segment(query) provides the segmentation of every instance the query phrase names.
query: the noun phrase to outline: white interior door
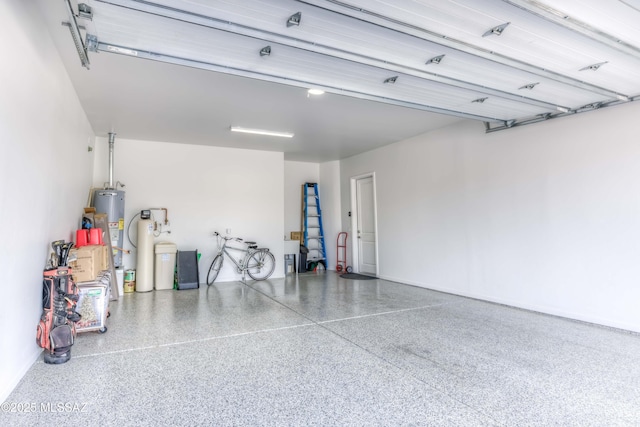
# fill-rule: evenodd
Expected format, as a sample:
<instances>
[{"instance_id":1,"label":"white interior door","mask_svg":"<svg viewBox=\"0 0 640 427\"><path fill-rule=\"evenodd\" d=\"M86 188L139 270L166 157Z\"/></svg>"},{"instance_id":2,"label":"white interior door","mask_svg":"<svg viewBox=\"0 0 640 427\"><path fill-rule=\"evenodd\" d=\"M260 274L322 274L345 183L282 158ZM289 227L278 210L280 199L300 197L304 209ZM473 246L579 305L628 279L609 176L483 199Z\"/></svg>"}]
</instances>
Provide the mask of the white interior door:
<instances>
[{"instance_id":1,"label":"white interior door","mask_svg":"<svg viewBox=\"0 0 640 427\"><path fill-rule=\"evenodd\" d=\"M376 275L377 271L376 225L374 183L372 175L356 179L356 222L357 224L356 235L358 250L358 272Z\"/></svg>"}]
</instances>

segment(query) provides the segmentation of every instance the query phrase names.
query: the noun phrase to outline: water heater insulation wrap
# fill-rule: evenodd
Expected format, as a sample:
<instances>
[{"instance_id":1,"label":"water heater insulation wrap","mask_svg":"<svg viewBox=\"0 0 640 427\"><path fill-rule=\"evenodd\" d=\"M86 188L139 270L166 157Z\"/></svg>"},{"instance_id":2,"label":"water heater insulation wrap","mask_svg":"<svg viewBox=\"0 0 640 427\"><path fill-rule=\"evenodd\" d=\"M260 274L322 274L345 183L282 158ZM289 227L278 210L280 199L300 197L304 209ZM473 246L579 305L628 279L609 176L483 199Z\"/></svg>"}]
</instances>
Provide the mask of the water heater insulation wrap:
<instances>
[{"instance_id":1,"label":"water heater insulation wrap","mask_svg":"<svg viewBox=\"0 0 640 427\"><path fill-rule=\"evenodd\" d=\"M154 274L153 270L154 266L154 238L153 221L149 220L139 220L137 226L137 245L136 292L147 292L153 290L154 278Z\"/></svg>"}]
</instances>

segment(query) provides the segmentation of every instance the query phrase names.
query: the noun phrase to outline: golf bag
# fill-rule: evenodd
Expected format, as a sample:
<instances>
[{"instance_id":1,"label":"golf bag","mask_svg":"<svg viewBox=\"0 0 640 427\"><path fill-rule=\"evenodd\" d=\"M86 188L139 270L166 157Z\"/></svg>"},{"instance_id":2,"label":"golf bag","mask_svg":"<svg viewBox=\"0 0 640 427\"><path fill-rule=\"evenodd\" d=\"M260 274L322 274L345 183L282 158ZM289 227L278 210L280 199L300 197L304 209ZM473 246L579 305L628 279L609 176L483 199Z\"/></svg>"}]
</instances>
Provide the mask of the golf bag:
<instances>
[{"instance_id":1,"label":"golf bag","mask_svg":"<svg viewBox=\"0 0 640 427\"><path fill-rule=\"evenodd\" d=\"M70 358L76 332L75 324L81 317L75 310L78 299L78 293L77 288L71 277L71 269L62 265L44 271L42 300L43 312L37 328L36 339L38 345L44 349L44 362L51 364L59 364L67 362ZM58 263L66 265L66 254L59 254Z\"/></svg>"}]
</instances>

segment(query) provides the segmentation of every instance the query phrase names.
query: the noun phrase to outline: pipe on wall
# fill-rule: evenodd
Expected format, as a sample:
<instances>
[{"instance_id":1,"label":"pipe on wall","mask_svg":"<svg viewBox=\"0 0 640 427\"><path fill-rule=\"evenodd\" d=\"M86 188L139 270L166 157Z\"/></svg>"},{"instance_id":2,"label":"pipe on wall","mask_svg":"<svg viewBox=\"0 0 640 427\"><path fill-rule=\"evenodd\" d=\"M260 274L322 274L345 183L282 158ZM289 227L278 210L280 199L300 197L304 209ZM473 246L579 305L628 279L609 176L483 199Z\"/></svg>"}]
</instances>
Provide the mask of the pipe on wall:
<instances>
[{"instance_id":1,"label":"pipe on wall","mask_svg":"<svg viewBox=\"0 0 640 427\"><path fill-rule=\"evenodd\" d=\"M109 174L108 189L114 189L113 183L114 165L114 149L115 133L109 131Z\"/></svg>"}]
</instances>

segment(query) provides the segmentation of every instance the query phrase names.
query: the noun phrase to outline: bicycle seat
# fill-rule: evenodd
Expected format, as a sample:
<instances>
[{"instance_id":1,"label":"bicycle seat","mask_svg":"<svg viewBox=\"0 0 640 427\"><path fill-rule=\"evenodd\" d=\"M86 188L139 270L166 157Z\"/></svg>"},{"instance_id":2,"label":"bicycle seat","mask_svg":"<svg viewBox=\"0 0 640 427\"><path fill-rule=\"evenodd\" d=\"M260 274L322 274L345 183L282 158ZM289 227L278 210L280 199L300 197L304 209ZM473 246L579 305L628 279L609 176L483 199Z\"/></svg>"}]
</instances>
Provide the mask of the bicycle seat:
<instances>
[{"instance_id":1,"label":"bicycle seat","mask_svg":"<svg viewBox=\"0 0 640 427\"><path fill-rule=\"evenodd\" d=\"M246 243L250 249L256 249L257 247L257 243L252 241L246 241L243 243Z\"/></svg>"}]
</instances>

